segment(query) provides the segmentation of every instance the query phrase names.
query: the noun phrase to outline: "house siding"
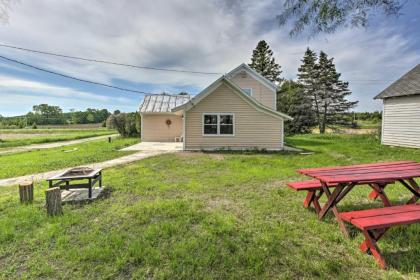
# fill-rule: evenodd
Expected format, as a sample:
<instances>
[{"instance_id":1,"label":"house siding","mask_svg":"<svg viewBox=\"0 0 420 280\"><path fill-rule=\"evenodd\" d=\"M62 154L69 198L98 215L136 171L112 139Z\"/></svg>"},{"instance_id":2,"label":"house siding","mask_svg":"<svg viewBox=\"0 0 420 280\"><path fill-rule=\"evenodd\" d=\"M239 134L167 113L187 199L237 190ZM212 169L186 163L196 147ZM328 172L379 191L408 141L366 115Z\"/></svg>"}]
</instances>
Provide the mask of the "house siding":
<instances>
[{"instance_id":1,"label":"house siding","mask_svg":"<svg viewBox=\"0 0 420 280\"><path fill-rule=\"evenodd\" d=\"M183 132L183 122L182 117L174 114L142 114L142 141L147 142L174 142L176 137L182 136ZM168 119L172 122L169 126L165 123Z\"/></svg>"},{"instance_id":2,"label":"house siding","mask_svg":"<svg viewBox=\"0 0 420 280\"><path fill-rule=\"evenodd\" d=\"M243 73L239 72L229 79L236 84L241 88L252 88L252 97L254 98L262 104L276 111L276 92L264 85L246 72Z\"/></svg>"},{"instance_id":3,"label":"house siding","mask_svg":"<svg viewBox=\"0 0 420 280\"><path fill-rule=\"evenodd\" d=\"M383 125L382 132L382 144L389 145L420 148L420 95L415 95L413 96L400 97L384 99Z\"/></svg>"},{"instance_id":4,"label":"house siding","mask_svg":"<svg viewBox=\"0 0 420 280\"><path fill-rule=\"evenodd\" d=\"M272 150L281 150L283 147L282 138L283 140L283 120L279 119L257 110L236 94L234 90L224 84L222 84L209 95L202 100L192 108L186 112L184 146L186 150L217 149L223 148L238 149L254 148ZM202 123L203 117L203 113L233 113L235 116L235 129L234 136L203 136Z\"/></svg>"}]
</instances>

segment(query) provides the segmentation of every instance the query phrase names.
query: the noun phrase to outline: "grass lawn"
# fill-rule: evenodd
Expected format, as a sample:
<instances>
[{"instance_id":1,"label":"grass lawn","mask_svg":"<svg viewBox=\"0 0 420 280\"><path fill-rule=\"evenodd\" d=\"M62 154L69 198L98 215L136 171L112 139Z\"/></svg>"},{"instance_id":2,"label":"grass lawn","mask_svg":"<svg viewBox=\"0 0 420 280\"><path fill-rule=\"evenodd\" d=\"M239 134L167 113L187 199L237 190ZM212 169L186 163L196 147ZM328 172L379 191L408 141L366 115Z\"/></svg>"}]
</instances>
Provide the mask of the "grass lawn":
<instances>
[{"instance_id":1,"label":"grass lawn","mask_svg":"<svg viewBox=\"0 0 420 280\"><path fill-rule=\"evenodd\" d=\"M82 206L64 206L64 216L52 218L47 217L43 208L45 184L36 187L35 202L32 206L19 205L16 186L0 188L0 278L8 279L25 278L74 279L130 279L135 278L182 279L294 279L298 278L349 279L420 278L420 224L391 229L379 243L391 269L384 272L377 267L373 257L361 253L358 248L363 236L355 230L353 239L344 238L331 214L325 221L318 221L314 211L301 207L305 194L292 191L285 186L286 181L305 178L295 173L297 168L380 161L411 159L420 161L420 150L383 147L374 138L366 136L332 136L311 135L287 138L288 143L314 151L312 155L285 154L193 153L166 154L125 166L104 170L104 183L112 187L113 191L110 198ZM367 199L368 187L358 187L340 204L340 209L360 209L381 205ZM399 186L392 186L387 190L392 202L401 203L411 196Z\"/></svg>"},{"instance_id":2,"label":"grass lawn","mask_svg":"<svg viewBox=\"0 0 420 280\"><path fill-rule=\"evenodd\" d=\"M0 178L18 177L17 176L37 173L85 164L104 161L133 153L134 152L124 152L119 150L125 147L139 142L138 138L116 138L110 144L106 139L93 141L84 143L56 148L36 150L32 151L10 154L0 155Z\"/></svg>"},{"instance_id":3,"label":"grass lawn","mask_svg":"<svg viewBox=\"0 0 420 280\"><path fill-rule=\"evenodd\" d=\"M115 130L111 130L104 128L91 128L87 129L0 129L0 148L14 147L27 145L53 142L71 140L79 139L97 136L113 134L117 132Z\"/></svg>"}]
</instances>

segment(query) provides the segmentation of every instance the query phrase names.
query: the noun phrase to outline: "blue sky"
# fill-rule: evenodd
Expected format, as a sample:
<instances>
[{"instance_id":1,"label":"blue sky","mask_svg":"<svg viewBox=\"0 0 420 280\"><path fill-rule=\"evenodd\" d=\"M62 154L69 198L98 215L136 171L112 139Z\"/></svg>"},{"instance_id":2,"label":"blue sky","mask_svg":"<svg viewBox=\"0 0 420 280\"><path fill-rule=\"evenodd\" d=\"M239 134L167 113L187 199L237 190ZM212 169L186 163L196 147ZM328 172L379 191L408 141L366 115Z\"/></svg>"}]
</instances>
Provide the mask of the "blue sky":
<instances>
[{"instance_id":1,"label":"blue sky","mask_svg":"<svg viewBox=\"0 0 420 280\"><path fill-rule=\"evenodd\" d=\"M304 36L289 38L287 29L278 27L275 18L281 8L281 1L253 1L249 0L213 1L85 1L79 0L65 1L39 0L35 1L18 1L13 7L7 24L0 25L0 43L66 54L147 66L184 69L225 73L243 62L248 63L253 49L259 40L264 39L270 44L277 61L282 67L284 77L294 80L304 51L308 46L318 52L322 50L334 58L337 68L342 74L343 79L349 81L353 100L359 100L357 111L381 110L381 102L371 99L388 85L420 62L420 5L418 1L408 1L399 18L379 16L374 17L369 27L361 29L341 28L336 33L328 35L323 34L310 39ZM86 84L30 69L0 59L0 115L7 116L26 114L34 104L45 103L61 106L66 112L71 109L106 108L110 110L135 111L143 98L141 94L132 93ZM215 75L179 74L133 69L32 54L0 47L0 55L5 56L62 73L90 80L153 93L186 91L195 94L219 77Z\"/></svg>"}]
</instances>

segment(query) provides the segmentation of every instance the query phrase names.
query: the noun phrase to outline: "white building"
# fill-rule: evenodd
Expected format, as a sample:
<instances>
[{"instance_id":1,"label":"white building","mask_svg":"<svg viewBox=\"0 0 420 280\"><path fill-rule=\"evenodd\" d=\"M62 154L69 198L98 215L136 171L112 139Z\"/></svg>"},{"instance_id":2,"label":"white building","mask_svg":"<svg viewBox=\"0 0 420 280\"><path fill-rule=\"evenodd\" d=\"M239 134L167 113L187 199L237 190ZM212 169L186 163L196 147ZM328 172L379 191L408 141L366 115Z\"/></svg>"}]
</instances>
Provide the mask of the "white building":
<instances>
[{"instance_id":1,"label":"white building","mask_svg":"<svg viewBox=\"0 0 420 280\"><path fill-rule=\"evenodd\" d=\"M420 148L420 64L419 64L375 97L375 99L383 99L382 131L382 144L387 145Z\"/></svg>"}]
</instances>

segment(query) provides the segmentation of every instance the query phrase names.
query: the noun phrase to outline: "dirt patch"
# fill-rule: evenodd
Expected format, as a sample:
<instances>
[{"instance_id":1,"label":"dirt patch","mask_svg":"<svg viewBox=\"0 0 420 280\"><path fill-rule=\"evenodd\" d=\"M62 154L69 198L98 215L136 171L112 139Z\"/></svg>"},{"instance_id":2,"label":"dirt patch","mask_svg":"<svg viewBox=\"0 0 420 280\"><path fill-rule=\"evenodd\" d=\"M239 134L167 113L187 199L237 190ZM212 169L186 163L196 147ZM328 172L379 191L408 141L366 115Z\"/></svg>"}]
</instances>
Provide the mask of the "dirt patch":
<instances>
[{"instance_id":1,"label":"dirt patch","mask_svg":"<svg viewBox=\"0 0 420 280\"><path fill-rule=\"evenodd\" d=\"M211 198L205 199L206 203L205 211L211 212L215 211L219 211L228 212L235 215L236 217L240 218L244 218L247 213L247 209L242 204L226 198L224 197L213 197Z\"/></svg>"},{"instance_id":2,"label":"dirt patch","mask_svg":"<svg viewBox=\"0 0 420 280\"><path fill-rule=\"evenodd\" d=\"M346 129L342 129L342 133L349 134L356 134L360 135L369 134L375 134L379 131L378 130L377 128L370 129L372 128L360 129L354 129L348 128Z\"/></svg>"},{"instance_id":3,"label":"dirt patch","mask_svg":"<svg viewBox=\"0 0 420 280\"><path fill-rule=\"evenodd\" d=\"M194 152L180 152L182 153L177 153L177 157L178 156L182 158L194 158L201 157L204 155L206 155L213 159L219 160L223 160L225 159L225 155L221 154L213 153Z\"/></svg>"},{"instance_id":4,"label":"dirt patch","mask_svg":"<svg viewBox=\"0 0 420 280\"><path fill-rule=\"evenodd\" d=\"M214 159L219 160L221 161L225 159L225 156L221 154L209 154L210 157Z\"/></svg>"},{"instance_id":5,"label":"dirt patch","mask_svg":"<svg viewBox=\"0 0 420 280\"><path fill-rule=\"evenodd\" d=\"M193 158L200 157L204 154L201 152L188 152L184 151L176 154L178 157L185 158Z\"/></svg>"}]
</instances>

